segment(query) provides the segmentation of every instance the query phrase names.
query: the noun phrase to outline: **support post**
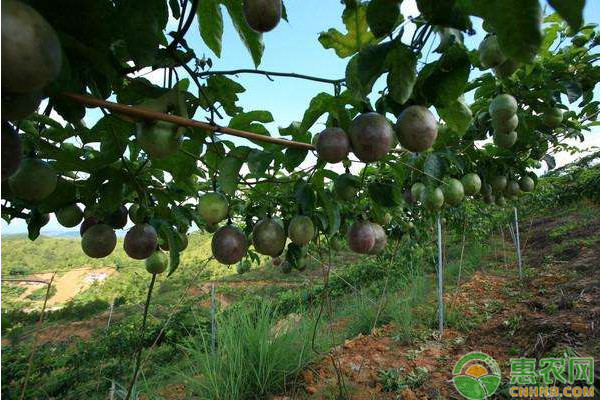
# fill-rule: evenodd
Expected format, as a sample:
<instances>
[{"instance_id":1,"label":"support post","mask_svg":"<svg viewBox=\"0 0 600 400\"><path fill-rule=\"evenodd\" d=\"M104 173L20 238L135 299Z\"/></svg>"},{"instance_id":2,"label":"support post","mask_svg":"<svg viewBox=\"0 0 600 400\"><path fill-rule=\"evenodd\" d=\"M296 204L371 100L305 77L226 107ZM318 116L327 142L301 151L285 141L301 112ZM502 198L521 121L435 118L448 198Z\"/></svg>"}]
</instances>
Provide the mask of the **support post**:
<instances>
[{"instance_id":1,"label":"support post","mask_svg":"<svg viewBox=\"0 0 600 400\"><path fill-rule=\"evenodd\" d=\"M444 314L443 291L443 266L442 235L441 218L441 214L442 213L438 212L437 217L437 234L438 256L437 276L438 280L438 304L439 328L439 333L440 339L442 338L444 329Z\"/></svg>"},{"instance_id":2,"label":"support post","mask_svg":"<svg viewBox=\"0 0 600 400\"><path fill-rule=\"evenodd\" d=\"M211 283L211 309L210 307L211 313L211 350L213 354L215 353L216 343L216 310L215 291L215 287L214 283Z\"/></svg>"},{"instance_id":3,"label":"support post","mask_svg":"<svg viewBox=\"0 0 600 400\"><path fill-rule=\"evenodd\" d=\"M519 279L522 280L523 276L522 269L522 260L521 255L520 238L519 229L518 218L518 214L517 207L514 207L514 217L516 245L517 259L518 271L519 275Z\"/></svg>"}]
</instances>

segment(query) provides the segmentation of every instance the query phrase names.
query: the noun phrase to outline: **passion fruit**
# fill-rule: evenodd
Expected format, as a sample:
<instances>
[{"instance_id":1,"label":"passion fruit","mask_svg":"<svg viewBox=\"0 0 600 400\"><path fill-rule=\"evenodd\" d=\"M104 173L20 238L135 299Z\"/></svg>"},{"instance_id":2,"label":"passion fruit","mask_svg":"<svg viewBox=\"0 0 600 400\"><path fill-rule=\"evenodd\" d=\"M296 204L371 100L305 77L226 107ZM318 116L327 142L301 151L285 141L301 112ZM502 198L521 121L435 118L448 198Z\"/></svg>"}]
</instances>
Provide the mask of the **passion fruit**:
<instances>
[{"instance_id":1,"label":"passion fruit","mask_svg":"<svg viewBox=\"0 0 600 400\"><path fill-rule=\"evenodd\" d=\"M18 169L9 179L10 188L13 194L17 197L33 203L40 202L50 195L56 187L57 181L57 177L53 168L47 163L41 160L32 158L26 158L21 163Z\"/></svg>"},{"instance_id":2,"label":"passion fruit","mask_svg":"<svg viewBox=\"0 0 600 400\"><path fill-rule=\"evenodd\" d=\"M469 173L464 176L461 180L464 190L464 194L468 196L472 196L477 195L480 191L482 187L482 183L480 178L478 174L473 173Z\"/></svg>"},{"instance_id":3,"label":"passion fruit","mask_svg":"<svg viewBox=\"0 0 600 400\"><path fill-rule=\"evenodd\" d=\"M20 1L9 1L1 2L1 25L2 37L1 41L2 81L2 89L15 93L30 93L41 89L57 77L61 69L62 55L60 42L54 30L48 22L35 9Z\"/></svg>"},{"instance_id":4,"label":"passion fruit","mask_svg":"<svg viewBox=\"0 0 600 400\"><path fill-rule=\"evenodd\" d=\"M509 94L500 94L493 99L490 104L489 108L489 112L492 118L498 120L507 120L513 117L517 112L518 106L517 102L515 98Z\"/></svg>"},{"instance_id":5,"label":"passion fruit","mask_svg":"<svg viewBox=\"0 0 600 400\"><path fill-rule=\"evenodd\" d=\"M334 181L334 191L337 197L341 200L345 201L349 201L353 200L356 196L360 188L360 182L358 177L354 176L349 173L345 173L338 176Z\"/></svg>"},{"instance_id":6,"label":"passion fruit","mask_svg":"<svg viewBox=\"0 0 600 400\"><path fill-rule=\"evenodd\" d=\"M20 136L14 128L6 121L2 121L1 142L1 177L2 181L11 177L18 170L22 160L22 145Z\"/></svg>"},{"instance_id":7,"label":"passion fruit","mask_svg":"<svg viewBox=\"0 0 600 400\"><path fill-rule=\"evenodd\" d=\"M184 251L188 246L189 242L187 234L186 234L182 232L177 232L178 235L180 240L180 246L179 251ZM160 245L160 249L165 250L163 251L167 251L171 250L169 245L168 240L163 240L162 243L159 239Z\"/></svg>"},{"instance_id":8,"label":"passion fruit","mask_svg":"<svg viewBox=\"0 0 600 400\"><path fill-rule=\"evenodd\" d=\"M443 186L443 200L447 203L452 206L456 206L460 204L464 198L465 195L463 185L458 179L448 178Z\"/></svg>"},{"instance_id":9,"label":"passion fruit","mask_svg":"<svg viewBox=\"0 0 600 400\"><path fill-rule=\"evenodd\" d=\"M498 206L502 207L506 206L507 202L505 198L502 196L497 196L495 199L495 204Z\"/></svg>"},{"instance_id":10,"label":"passion fruit","mask_svg":"<svg viewBox=\"0 0 600 400\"><path fill-rule=\"evenodd\" d=\"M512 118L506 119L492 118L492 127L495 133L502 133L506 134L515 131L518 126L519 120L516 114L511 117Z\"/></svg>"},{"instance_id":11,"label":"passion fruit","mask_svg":"<svg viewBox=\"0 0 600 400\"><path fill-rule=\"evenodd\" d=\"M507 180L507 185L504 191L505 196L510 197L517 196L520 191L519 183L513 180Z\"/></svg>"},{"instance_id":12,"label":"passion fruit","mask_svg":"<svg viewBox=\"0 0 600 400\"><path fill-rule=\"evenodd\" d=\"M507 134L501 133L495 133L493 137L494 143L497 146L503 149L509 149L516 143L517 139L517 133L514 131Z\"/></svg>"},{"instance_id":13,"label":"passion fruit","mask_svg":"<svg viewBox=\"0 0 600 400\"><path fill-rule=\"evenodd\" d=\"M482 185L481 192L482 196L488 196L492 194L492 187L491 185L486 183Z\"/></svg>"},{"instance_id":14,"label":"passion fruit","mask_svg":"<svg viewBox=\"0 0 600 400\"><path fill-rule=\"evenodd\" d=\"M336 127L326 129L319 134L316 145L316 149L318 158L329 163L338 163L347 158L350 150L350 142L346 134L343 129Z\"/></svg>"},{"instance_id":15,"label":"passion fruit","mask_svg":"<svg viewBox=\"0 0 600 400\"><path fill-rule=\"evenodd\" d=\"M425 185L424 184L420 182L415 182L411 187L411 194L414 199L420 199L422 193L425 189Z\"/></svg>"},{"instance_id":16,"label":"passion fruit","mask_svg":"<svg viewBox=\"0 0 600 400\"><path fill-rule=\"evenodd\" d=\"M550 128L556 128L560 126L563 120L563 110L559 108L551 108L543 114L542 119L542 123L546 126Z\"/></svg>"},{"instance_id":17,"label":"passion fruit","mask_svg":"<svg viewBox=\"0 0 600 400\"><path fill-rule=\"evenodd\" d=\"M104 222L110 226L115 229L122 229L127 224L128 216L128 211L125 206L121 205L118 209L110 213L104 218Z\"/></svg>"},{"instance_id":18,"label":"passion fruit","mask_svg":"<svg viewBox=\"0 0 600 400\"><path fill-rule=\"evenodd\" d=\"M375 238L375 242L373 246L369 252L369 254L378 254L382 252L387 244L387 235L384 230L379 224L375 223L371 223L371 226L374 232Z\"/></svg>"},{"instance_id":19,"label":"passion fruit","mask_svg":"<svg viewBox=\"0 0 600 400\"><path fill-rule=\"evenodd\" d=\"M376 235L372 222L359 220L353 223L349 229L347 234L347 238L350 249L356 253L367 254L372 250L376 242Z\"/></svg>"},{"instance_id":20,"label":"passion fruit","mask_svg":"<svg viewBox=\"0 0 600 400\"><path fill-rule=\"evenodd\" d=\"M128 212L129 218L134 224L139 224L145 222L144 213L140 206L137 204L132 204L130 207Z\"/></svg>"},{"instance_id":21,"label":"passion fruit","mask_svg":"<svg viewBox=\"0 0 600 400\"><path fill-rule=\"evenodd\" d=\"M150 157L158 160L165 159L175 154L179 149L180 144L182 140L182 136L179 132L179 127L175 124L163 121L157 121L150 123L145 122L137 124L137 139L140 146Z\"/></svg>"},{"instance_id":22,"label":"passion fruit","mask_svg":"<svg viewBox=\"0 0 600 400\"><path fill-rule=\"evenodd\" d=\"M142 223L135 225L126 233L123 244L124 249L128 256L134 259L142 260L148 258L157 249L158 243L158 237L155 228L146 223Z\"/></svg>"},{"instance_id":23,"label":"passion fruit","mask_svg":"<svg viewBox=\"0 0 600 400\"><path fill-rule=\"evenodd\" d=\"M492 178L491 185L494 193L502 193L506 187L507 185L507 181L508 181L506 176L499 175Z\"/></svg>"},{"instance_id":24,"label":"passion fruit","mask_svg":"<svg viewBox=\"0 0 600 400\"><path fill-rule=\"evenodd\" d=\"M484 202L489 205L495 204L495 196L491 194L487 195L484 195L483 198Z\"/></svg>"},{"instance_id":25,"label":"passion fruit","mask_svg":"<svg viewBox=\"0 0 600 400\"><path fill-rule=\"evenodd\" d=\"M247 254L248 246L248 241L244 233L238 228L232 225L225 225L217 230L214 234L211 243L212 253L216 260L223 264L230 265L237 263Z\"/></svg>"},{"instance_id":26,"label":"passion fruit","mask_svg":"<svg viewBox=\"0 0 600 400\"><path fill-rule=\"evenodd\" d=\"M384 157L390 150L394 141L393 137L394 135L393 130L387 118L380 114L373 112L369 112L358 115L350 124L348 131L348 135L351 145L352 150L357 157L364 162L371 162L378 161Z\"/></svg>"},{"instance_id":27,"label":"passion fruit","mask_svg":"<svg viewBox=\"0 0 600 400\"><path fill-rule=\"evenodd\" d=\"M396 133L401 146L413 152L421 152L426 150L432 146L436 139L438 134L438 124L433 114L425 107L417 105L413 105L402 111L398 118L395 128Z\"/></svg>"},{"instance_id":28,"label":"passion fruit","mask_svg":"<svg viewBox=\"0 0 600 400\"><path fill-rule=\"evenodd\" d=\"M273 30L278 24L282 15L282 4L281 0L244 0L244 16L249 26L254 30L258 32L263 33Z\"/></svg>"},{"instance_id":29,"label":"passion fruit","mask_svg":"<svg viewBox=\"0 0 600 400\"><path fill-rule=\"evenodd\" d=\"M314 225L311 219L308 216L298 215L293 217L288 227L288 236L292 242L300 246L307 245L312 239L314 237L315 231Z\"/></svg>"},{"instance_id":30,"label":"passion fruit","mask_svg":"<svg viewBox=\"0 0 600 400\"><path fill-rule=\"evenodd\" d=\"M496 67L506 61L506 57L504 55L501 50L496 35L489 35L481 42L478 49L479 57L481 63L484 68Z\"/></svg>"},{"instance_id":31,"label":"passion fruit","mask_svg":"<svg viewBox=\"0 0 600 400\"><path fill-rule=\"evenodd\" d=\"M163 252L159 250L155 250L145 261L145 266L148 273L155 274L162 274L167 268L169 264L169 257Z\"/></svg>"},{"instance_id":32,"label":"passion fruit","mask_svg":"<svg viewBox=\"0 0 600 400\"><path fill-rule=\"evenodd\" d=\"M282 252L284 248L286 240L286 236L283 227L273 219L268 217L261 220L254 226L252 233L253 242L255 250L260 254L272 256L272 257L279 256Z\"/></svg>"},{"instance_id":33,"label":"passion fruit","mask_svg":"<svg viewBox=\"0 0 600 400\"><path fill-rule=\"evenodd\" d=\"M73 204L59 209L55 214L58 222L61 225L68 228L77 226L82 221L83 217L83 212L77 204Z\"/></svg>"},{"instance_id":34,"label":"passion fruit","mask_svg":"<svg viewBox=\"0 0 600 400\"><path fill-rule=\"evenodd\" d=\"M85 232L82 237L81 243L82 249L86 255L92 258L102 258L111 254L116 246L117 239L114 231L110 226L100 223L90 227Z\"/></svg>"},{"instance_id":35,"label":"passion fruit","mask_svg":"<svg viewBox=\"0 0 600 400\"><path fill-rule=\"evenodd\" d=\"M37 91L29 93L13 93L3 90L1 96L1 107L2 119L11 120L19 120L27 117L37 110L42 98L42 94Z\"/></svg>"},{"instance_id":36,"label":"passion fruit","mask_svg":"<svg viewBox=\"0 0 600 400\"><path fill-rule=\"evenodd\" d=\"M531 192L534 190L535 184L534 180L530 177L528 176L524 176L519 180L519 185L520 189L524 192Z\"/></svg>"},{"instance_id":37,"label":"passion fruit","mask_svg":"<svg viewBox=\"0 0 600 400\"><path fill-rule=\"evenodd\" d=\"M444 195L442 190L438 187L426 187L422 192L420 197L420 201L425 207L431 211L439 210L443 206L444 202Z\"/></svg>"},{"instance_id":38,"label":"passion fruit","mask_svg":"<svg viewBox=\"0 0 600 400\"><path fill-rule=\"evenodd\" d=\"M496 75L501 78L506 78L511 76L517 71L519 67L519 63L511 59L507 59L507 60L500 64L494 67L493 70Z\"/></svg>"},{"instance_id":39,"label":"passion fruit","mask_svg":"<svg viewBox=\"0 0 600 400\"><path fill-rule=\"evenodd\" d=\"M216 192L210 192L201 196L198 202L197 209L201 218L208 224L214 225L227 218L229 206L226 198L223 194Z\"/></svg>"},{"instance_id":40,"label":"passion fruit","mask_svg":"<svg viewBox=\"0 0 600 400\"><path fill-rule=\"evenodd\" d=\"M91 216L84 219L80 226L80 235L83 236L88 229L93 226L102 223L99 219L94 216Z\"/></svg>"},{"instance_id":41,"label":"passion fruit","mask_svg":"<svg viewBox=\"0 0 600 400\"><path fill-rule=\"evenodd\" d=\"M383 213L375 215L374 219L376 223L383 226L387 225L391 222L392 218L392 215L388 212L384 213Z\"/></svg>"}]
</instances>

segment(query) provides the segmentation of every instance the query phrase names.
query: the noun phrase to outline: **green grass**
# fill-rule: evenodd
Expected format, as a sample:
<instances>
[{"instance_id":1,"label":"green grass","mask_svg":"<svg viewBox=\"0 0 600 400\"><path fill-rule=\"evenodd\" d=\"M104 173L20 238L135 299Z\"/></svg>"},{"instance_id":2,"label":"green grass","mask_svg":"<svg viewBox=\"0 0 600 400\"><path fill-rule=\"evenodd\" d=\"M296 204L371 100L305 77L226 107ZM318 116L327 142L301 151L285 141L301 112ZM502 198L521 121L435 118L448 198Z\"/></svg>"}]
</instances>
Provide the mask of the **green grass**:
<instances>
[{"instance_id":1,"label":"green grass","mask_svg":"<svg viewBox=\"0 0 600 400\"><path fill-rule=\"evenodd\" d=\"M48 293L48 298L52 297L56 294L57 290L55 285L54 284L50 286L50 290L48 292L47 286L43 286L31 292L27 297L29 300L36 301L43 301L46 296L47 291Z\"/></svg>"}]
</instances>

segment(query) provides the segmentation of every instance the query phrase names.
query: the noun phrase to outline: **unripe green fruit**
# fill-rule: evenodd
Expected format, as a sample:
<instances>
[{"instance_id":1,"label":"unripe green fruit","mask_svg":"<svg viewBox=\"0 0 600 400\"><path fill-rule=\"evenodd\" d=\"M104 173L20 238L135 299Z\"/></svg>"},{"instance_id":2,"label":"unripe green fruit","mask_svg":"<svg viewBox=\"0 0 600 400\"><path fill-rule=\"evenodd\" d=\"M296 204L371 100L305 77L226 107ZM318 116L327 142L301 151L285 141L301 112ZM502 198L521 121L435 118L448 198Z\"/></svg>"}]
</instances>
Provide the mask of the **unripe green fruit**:
<instances>
[{"instance_id":1,"label":"unripe green fruit","mask_svg":"<svg viewBox=\"0 0 600 400\"><path fill-rule=\"evenodd\" d=\"M353 200L356 196L360 188L360 183L359 178L348 173L340 175L334 180L334 191L337 196L340 200L347 201Z\"/></svg>"},{"instance_id":2,"label":"unripe green fruit","mask_svg":"<svg viewBox=\"0 0 600 400\"><path fill-rule=\"evenodd\" d=\"M90 227L85 232L82 237L81 243L82 249L86 255L92 258L102 258L110 255L116 246L117 239L114 230L109 226L105 224L97 224Z\"/></svg>"},{"instance_id":3,"label":"unripe green fruit","mask_svg":"<svg viewBox=\"0 0 600 400\"><path fill-rule=\"evenodd\" d=\"M525 176L520 179L520 180L519 184L520 188L523 192L531 192L534 190L535 184L534 180L530 177L529 176Z\"/></svg>"},{"instance_id":4,"label":"unripe green fruit","mask_svg":"<svg viewBox=\"0 0 600 400\"><path fill-rule=\"evenodd\" d=\"M443 200L447 203L452 206L456 206L460 204L464 198L464 189L462 183L458 180L453 178L449 178L442 187L443 189Z\"/></svg>"},{"instance_id":5,"label":"unripe green fruit","mask_svg":"<svg viewBox=\"0 0 600 400\"><path fill-rule=\"evenodd\" d=\"M413 152L421 152L426 150L433 145L438 135L438 124L433 114L425 107L417 105L413 105L402 111L398 118L395 128L396 133L401 146Z\"/></svg>"},{"instance_id":6,"label":"unripe green fruit","mask_svg":"<svg viewBox=\"0 0 600 400\"><path fill-rule=\"evenodd\" d=\"M380 114L372 112L360 114L349 124L348 135L351 145L352 150L357 157L364 162L371 162L378 161L388 154L392 146L394 133L392 128L386 117Z\"/></svg>"},{"instance_id":7,"label":"unripe green fruit","mask_svg":"<svg viewBox=\"0 0 600 400\"><path fill-rule=\"evenodd\" d=\"M214 192L210 192L201 196L198 202L197 209L201 218L209 224L216 224L228 217L229 206L226 197L220 193Z\"/></svg>"},{"instance_id":8,"label":"unripe green fruit","mask_svg":"<svg viewBox=\"0 0 600 400\"><path fill-rule=\"evenodd\" d=\"M128 211L125 206L122 205L114 211L104 217L104 222L110 226L115 229L122 229L127 223Z\"/></svg>"},{"instance_id":9,"label":"unripe green fruit","mask_svg":"<svg viewBox=\"0 0 600 400\"><path fill-rule=\"evenodd\" d=\"M425 185L424 184L420 182L415 182L411 187L411 194L414 199L420 199L422 193L425 189Z\"/></svg>"},{"instance_id":10,"label":"unripe green fruit","mask_svg":"<svg viewBox=\"0 0 600 400\"><path fill-rule=\"evenodd\" d=\"M514 74L519 68L519 63L508 58L506 61L494 67L493 70L496 75L501 78L507 78Z\"/></svg>"},{"instance_id":11,"label":"unripe green fruit","mask_svg":"<svg viewBox=\"0 0 600 400\"><path fill-rule=\"evenodd\" d=\"M504 191L504 194L508 197L517 196L520 190L520 188L518 182L511 180L509 180L506 187Z\"/></svg>"},{"instance_id":12,"label":"unripe green fruit","mask_svg":"<svg viewBox=\"0 0 600 400\"><path fill-rule=\"evenodd\" d=\"M477 174L473 173L469 173L464 176L461 180L464 190L464 195L472 196L476 195L480 192L482 185L481 179Z\"/></svg>"},{"instance_id":13,"label":"unripe green fruit","mask_svg":"<svg viewBox=\"0 0 600 400\"><path fill-rule=\"evenodd\" d=\"M143 211L138 204L135 204L131 205L128 212L129 216L129 219L135 224L139 224L144 222L143 213L144 215Z\"/></svg>"},{"instance_id":14,"label":"unripe green fruit","mask_svg":"<svg viewBox=\"0 0 600 400\"><path fill-rule=\"evenodd\" d=\"M22 161L18 170L10 177L9 182L10 188L12 192L16 197L35 203L40 202L50 195L56 187L57 181L57 177L53 168L47 163L39 159L27 158Z\"/></svg>"},{"instance_id":15,"label":"unripe green fruit","mask_svg":"<svg viewBox=\"0 0 600 400\"><path fill-rule=\"evenodd\" d=\"M486 183L487 184L483 184L481 188L481 192L482 196L488 196L492 194L492 187L491 185Z\"/></svg>"},{"instance_id":16,"label":"unripe green fruit","mask_svg":"<svg viewBox=\"0 0 600 400\"><path fill-rule=\"evenodd\" d=\"M178 131L178 126L172 123L163 121L158 121L150 123L137 123L137 139L142 149L152 158L160 160L167 158L175 154L179 149L180 144L182 140L182 136Z\"/></svg>"},{"instance_id":17,"label":"unripe green fruit","mask_svg":"<svg viewBox=\"0 0 600 400\"><path fill-rule=\"evenodd\" d=\"M271 218L266 218L259 221L254 227L252 233L253 243L256 251L262 255L276 256L280 255L284 248L286 240L286 235L281 225Z\"/></svg>"},{"instance_id":18,"label":"unripe green fruit","mask_svg":"<svg viewBox=\"0 0 600 400\"><path fill-rule=\"evenodd\" d=\"M288 236L292 242L300 246L307 245L311 241L314 236L315 232L314 225L312 221L309 217L305 216L298 215L293 218L290 222L288 229Z\"/></svg>"},{"instance_id":19,"label":"unripe green fruit","mask_svg":"<svg viewBox=\"0 0 600 400\"><path fill-rule=\"evenodd\" d=\"M516 114L511 117L512 118L506 119L492 118L492 128L496 134L500 134L504 133L504 134L515 131L518 126L519 120Z\"/></svg>"},{"instance_id":20,"label":"unripe green fruit","mask_svg":"<svg viewBox=\"0 0 600 400\"><path fill-rule=\"evenodd\" d=\"M495 203L496 205L502 207L506 206L507 203L505 198L502 196L498 196L497 198L496 196Z\"/></svg>"},{"instance_id":21,"label":"unripe green fruit","mask_svg":"<svg viewBox=\"0 0 600 400\"><path fill-rule=\"evenodd\" d=\"M241 275L247 272L251 269L251 264L248 260L244 260L237 263L236 268L236 272L240 275Z\"/></svg>"},{"instance_id":22,"label":"unripe green fruit","mask_svg":"<svg viewBox=\"0 0 600 400\"><path fill-rule=\"evenodd\" d=\"M552 108L543 114L542 121L544 125L550 128L556 128L560 126L563 120L563 110L559 108Z\"/></svg>"},{"instance_id":23,"label":"unripe green fruit","mask_svg":"<svg viewBox=\"0 0 600 400\"><path fill-rule=\"evenodd\" d=\"M55 214L58 222L64 227L68 227L68 228L77 226L82 221L83 217L83 212L77 204L73 204L62 208L58 210Z\"/></svg>"},{"instance_id":24,"label":"unripe green fruit","mask_svg":"<svg viewBox=\"0 0 600 400\"><path fill-rule=\"evenodd\" d=\"M169 257L163 252L159 250L155 250L145 261L146 270L152 274L160 274L164 272L167 268L169 263Z\"/></svg>"},{"instance_id":25,"label":"unripe green fruit","mask_svg":"<svg viewBox=\"0 0 600 400\"><path fill-rule=\"evenodd\" d=\"M494 144L499 147L503 149L508 149L510 148L516 143L517 139L517 133L514 131L507 134L501 133L495 133L494 136Z\"/></svg>"},{"instance_id":26,"label":"unripe green fruit","mask_svg":"<svg viewBox=\"0 0 600 400\"><path fill-rule=\"evenodd\" d=\"M494 193L502 193L506 187L507 183L507 179L506 176L502 176L500 175L494 177L491 182L491 185Z\"/></svg>"},{"instance_id":27,"label":"unripe green fruit","mask_svg":"<svg viewBox=\"0 0 600 400\"><path fill-rule=\"evenodd\" d=\"M490 104L489 108L489 112L492 118L492 119L503 120L507 120L513 117L517 113L518 105L515 98L508 94L500 94L493 99Z\"/></svg>"},{"instance_id":28,"label":"unripe green fruit","mask_svg":"<svg viewBox=\"0 0 600 400\"><path fill-rule=\"evenodd\" d=\"M489 205L495 204L495 196L491 194L487 195L486 194L483 198L484 202Z\"/></svg>"},{"instance_id":29,"label":"unripe green fruit","mask_svg":"<svg viewBox=\"0 0 600 400\"><path fill-rule=\"evenodd\" d=\"M496 35L489 35L481 42L478 49L480 62L484 68L488 68L497 66L501 64L506 61L506 58L500 49L500 48Z\"/></svg>"},{"instance_id":30,"label":"unripe green fruit","mask_svg":"<svg viewBox=\"0 0 600 400\"><path fill-rule=\"evenodd\" d=\"M444 203L444 195L442 190L438 187L426 187L421 194L420 201L428 210L433 211L440 209Z\"/></svg>"}]
</instances>

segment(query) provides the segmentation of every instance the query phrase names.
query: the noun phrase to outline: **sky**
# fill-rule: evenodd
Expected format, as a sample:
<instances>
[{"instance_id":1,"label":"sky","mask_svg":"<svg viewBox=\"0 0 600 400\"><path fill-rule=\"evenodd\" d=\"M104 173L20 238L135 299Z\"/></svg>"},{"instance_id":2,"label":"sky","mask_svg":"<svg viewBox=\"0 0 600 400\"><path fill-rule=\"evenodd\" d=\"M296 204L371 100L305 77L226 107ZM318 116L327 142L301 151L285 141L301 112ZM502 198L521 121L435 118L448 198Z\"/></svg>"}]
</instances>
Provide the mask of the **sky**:
<instances>
[{"instance_id":1,"label":"sky","mask_svg":"<svg viewBox=\"0 0 600 400\"><path fill-rule=\"evenodd\" d=\"M272 71L293 72L330 78L343 78L348 59L339 59L332 49L325 50L317 40L319 33L333 27L345 33L341 17L343 6L339 0L286 0L286 5L289 23L283 21L272 31L263 35L265 50L259 69ZM276 120L267 126L273 135L277 135L277 127L288 126L291 122L300 120L311 99L320 92L333 93L333 85L282 77L274 77L272 82L263 75L241 74L232 78L240 83L246 88L246 92L239 95L239 104L245 111L260 110L270 110ZM251 57L238 36L226 12L224 10L224 22L223 50L219 59L204 45L200 37L196 19L185 38L199 57L203 55L212 58L214 70L223 70L245 68L254 68ZM600 23L600 3L594 0L588 0L585 12L585 22ZM9 224L2 220L0 226L1 235L27 232L25 221L16 220ZM49 224L42 228L42 234L53 234L58 232L77 231L79 228L67 229L60 226L52 216ZM414 0L405 0L400 8L405 17L418 15L418 11ZM480 34L465 38L465 45L470 49L476 48L484 37ZM585 146L592 145L600 146L600 133L596 131L586 135ZM88 110L86 117L87 126L91 126L101 116L99 110ZM145 77L158 84L162 84L162 72L147 73L143 71ZM558 165L562 165L572 160L572 155L560 154L556 156ZM177 21L171 19L166 31L175 30ZM413 24L406 24L405 36L412 35ZM201 120L207 117L198 112L193 118ZM375 86L374 92L383 85L381 79ZM217 121L218 124L226 125L228 120ZM318 124L313 129L313 133L320 130ZM314 158L309 158L306 162L313 162ZM235 139L238 144L245 141ZM476 26L481 23L475 19Z\"/></svg>"}]
</instances>

